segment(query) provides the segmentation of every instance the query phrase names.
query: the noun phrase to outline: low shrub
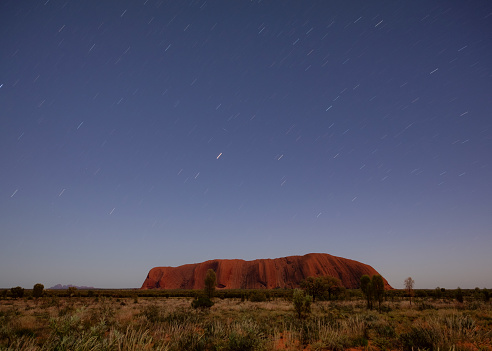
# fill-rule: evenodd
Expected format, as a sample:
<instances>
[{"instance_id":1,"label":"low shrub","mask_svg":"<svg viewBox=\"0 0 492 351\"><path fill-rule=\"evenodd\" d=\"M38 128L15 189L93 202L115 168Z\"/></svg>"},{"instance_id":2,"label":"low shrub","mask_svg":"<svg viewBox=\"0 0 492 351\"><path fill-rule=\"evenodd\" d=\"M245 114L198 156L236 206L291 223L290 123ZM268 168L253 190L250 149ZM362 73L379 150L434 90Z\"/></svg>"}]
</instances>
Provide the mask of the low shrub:
<instances>
[{"instance_id":1,"label":"low shrub","mask_svg":"<svg viewBox=\"0 0 492 351\"><path fill-rule=\"evenodd\" d=\"M18 286L10 289L11 293L13 298L22 298L24 295L24 288Z\"/></svg>"},{"instance_id":2,"label":"low shrub","mask_svg":"<svg viewBox=\"0 0 492 351\"><path fill-rule=\"evenodd\" d=\"M254 302L263 302L267 301L267 297L265 293L261 292L253 292L249 297L249 301Z\"/></svg>"},{"instance_id":3,"label":"low shrub","mask_svg":"<svg viewBox=\"0 0 492 351\"><path fill-rule=\"evenodd\" d=\"M147 322L154 323L159 322L161 319L161 314L160 310L157 305L152 304L152 305L145 306L142 312L140 313L149 321Z\"/></svg>"},{"instance_id":4,"label":"low shrub","mask_svg":"<svg viewBox=\"0 0 492 351\"><path fill-rule=\"evenodd\" d=\"M401 342L402 346L404 350L412 351L416 349L433 351L438 349L441 342L441 335L433 329L417 326L413 328L408 332L401 334L399 338Z\"/></svg>"},{"instance_id":5,"label":"low shrub","mask_svg":"<svg viewBox=\"0 0 492 351\"><path fill-rule=\"evenodd\" d=\"M243 334L233 331L228 338L228 343L225 350L230 351L252 351L261 349L260 344L261 346L261 340L254 335L252 335L249 333Z\"/></svg>"},{"instance_id":6,"label":"low shrub","mask_svg":"<svg viewBox=\"0 0 492 351\"><path fill-rule=\"evenodd\" d=\"M44 285L39 283L36 283L33 288L32 295L33 297L38 298L42 297L44 292Z\"/></svg>"},{"instance_id":7,"label":"low shrub","mask_svg":"<svg viewBox=\"0 0 492 351\"><path fill-rule=\"evenodd\" d=\"M352 346L355 347L367 347L368 345L368 341L365 337L361 336L357 337L352 340Z\"/></svg>"},{"instance_id":8,"label":"low shrub","mask_svg":"<svg viewBox=\"0 0 492 351\"><path fill-rule=\"evenodd\" d=\"M195 309L203 309L212 307L214 305L213 301L209 298L205 296L199 296L199 297L192 301L192 302L191 306Z\"/></svg>"},{"instance_id":9,"label":"low shrub","mask_svg":"<svg viewBox=\"0 0 492 351\"><path fill-rule=\"evenodd\" d=\"M418 309L419 311L428 310L432 310L437 308L433 305L433 304L422 301L422 302L418 304Z\"/></svg>"},{"instance_id":10,"label":"low shrub","mask_svg":"<svg viewBox=\"0 0 492 351\"><path fill-rule=\"evenodd\" d=\"M294 289L292 300L294 308L294 310L296 314L299 319L306 318L311 312L311 307L312 299L310 296L306 295L304 291L299 289Z\"/></svg>"}]
</instances>

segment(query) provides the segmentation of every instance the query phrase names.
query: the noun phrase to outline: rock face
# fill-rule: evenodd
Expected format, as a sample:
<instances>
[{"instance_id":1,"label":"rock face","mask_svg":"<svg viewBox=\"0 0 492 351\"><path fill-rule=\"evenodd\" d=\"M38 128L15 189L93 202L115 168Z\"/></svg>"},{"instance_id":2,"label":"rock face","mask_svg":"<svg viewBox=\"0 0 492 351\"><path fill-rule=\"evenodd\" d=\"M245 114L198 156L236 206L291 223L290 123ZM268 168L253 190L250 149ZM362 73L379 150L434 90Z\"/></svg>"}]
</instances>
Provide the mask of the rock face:
<instances>
[{"instance_id":1,"label":"rock face","mask_svg":"<svg viewBox=\"0 0 492 351\"><path fill-rule=\"evenodd\" d=\"M375 269L368 265L352 260L321 253L313 253L302 256L292 256L274 259L262 259L247 261L237 259L211 260L205 262L174 267L156 267L151 269L141 289L203 289L205 276L208 269L212 269L216 272L217 280L217 288L222 289L264 289L287 288L297 288L302 280L310 276L332 276L340 279L344 287L354 289L359 287L360 277L366 274L370 276L379 274ZM386 289L392 289L388 282L384 279Z\"/></svg>"}]
</instances>

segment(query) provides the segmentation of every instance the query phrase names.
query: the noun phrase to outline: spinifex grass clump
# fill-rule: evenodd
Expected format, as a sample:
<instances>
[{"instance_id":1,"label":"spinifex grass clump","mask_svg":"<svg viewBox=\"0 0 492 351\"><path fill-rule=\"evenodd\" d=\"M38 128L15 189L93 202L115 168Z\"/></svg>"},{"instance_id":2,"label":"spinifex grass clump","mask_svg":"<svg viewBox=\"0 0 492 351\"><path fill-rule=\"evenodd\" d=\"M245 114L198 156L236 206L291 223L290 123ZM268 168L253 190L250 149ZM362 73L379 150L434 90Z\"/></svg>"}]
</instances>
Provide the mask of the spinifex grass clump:
<instances>
[{"instance_id":1,"label":"spinifex grass clump","mask_svg":"<svg viewBox=\"0 0 492 351\"><path fill-rule=\"evenodd\" d=\"M468 315L454 311L439 311L439 312L417 320L412 326L410 331L401 334L400 338L403 348L410 350L415 348L433 350L452 348L455 344L470 342L477 342L489 333L490 336L490 330L485 331L478 328L474 319Z\"/></svg>"}]
</instances>

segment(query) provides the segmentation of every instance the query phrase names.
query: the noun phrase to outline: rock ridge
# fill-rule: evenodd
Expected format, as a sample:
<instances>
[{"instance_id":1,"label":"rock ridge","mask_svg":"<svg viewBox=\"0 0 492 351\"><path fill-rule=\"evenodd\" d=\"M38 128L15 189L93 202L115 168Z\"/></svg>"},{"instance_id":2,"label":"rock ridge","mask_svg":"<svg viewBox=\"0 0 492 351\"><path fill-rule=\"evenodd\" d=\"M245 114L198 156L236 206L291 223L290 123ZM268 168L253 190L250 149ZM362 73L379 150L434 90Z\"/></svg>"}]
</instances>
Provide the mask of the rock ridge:
<instances>
[{"instance_id":1,"label":"rock ridge","mask_svg":"<svg viewBox=\"0 0 492 351\"><path fill-rule=\"evenodd\" d=\"M332 276L340 279L344 287L350 289L359 288L360 277L366 274L370 276L379 274L372 266L353 260L322 253L311 253L301 256L290 256L272 259L259 259L248 261L237 259L218 259L192 264L188 264L176 267L155 267L150 270L143 284L141 289L203 289L205 276L208 269L213 269L217 276L217 288L222 289L274 289L279 288L286 289L297 288L302 280L310 276ZM385 289L393 289L384 277Z\"/></svg>"}]
</instances>

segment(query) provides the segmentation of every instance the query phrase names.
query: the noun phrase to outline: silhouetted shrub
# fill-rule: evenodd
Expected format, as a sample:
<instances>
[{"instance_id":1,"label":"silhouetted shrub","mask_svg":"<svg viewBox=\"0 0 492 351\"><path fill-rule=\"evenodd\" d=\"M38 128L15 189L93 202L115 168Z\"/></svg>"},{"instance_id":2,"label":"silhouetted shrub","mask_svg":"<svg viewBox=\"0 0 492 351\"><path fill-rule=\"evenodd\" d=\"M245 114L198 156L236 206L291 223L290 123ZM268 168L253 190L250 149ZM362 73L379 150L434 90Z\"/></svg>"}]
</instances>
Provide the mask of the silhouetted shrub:
<instances>
[{"instance_id":1,"label":"silhouetted shrub","mask_svg":"<svg viewBox=\"0 0 492 351\"><path fill-rule=\"evenodd\" d=\"M17 286L17 287L10 288L12 296L15 298L22 298L24 295L24 288Z\"/></svg>"},{"instance_id":2,"label":"silhouetted shrub","mask_svg":"<svg viewBox=\"0 0 492 351\"><path fill-rule=\"evenodd\" d=\"M72 286L71 286L67 289L67 293L68 297L72 297L76 295L77 293L77 288Z\"/></svg>"},{"instance_id":3,"label":"silhouetted shrub","mask_svg":"<svg viewBox=\"0 0 492 351\"><path fill-rule=\"evenodd\" d=\"M463 303L464 299L462 290L458 286L458 290L457 288L455 295L456 300L460 303Z\"/></svg>"},{"instance_id":4,"label":"silhouetted shrub","mask_svg":"<svg viewBox=\"0 0 492 351\"><path fill-rule=\"evenodd\" d=\"M489 302L490 298L490 292L486 289L484 287L483 291L484 289L483 293L483 297L485 302Z\"/></svg>"},{"instance_id":5,"label":"silhouetted shrub","mask_svg":"<svg viewBox=\"0 0 492 351\"><path fill-rule=\"evenodd\" d=\"M440 287L436 287L434 291L434 298L439 299L441 299L443 294L443 292L442 292Z\"/></svg>"},{"instance_id":6,"label":"silhouetted shrub","mask_svg":"<svg viewBox=\"0 0 492 351\"><path fill-rule=\"evenodd\" d=\"M34 285L32 295L36 298L42 297L44 292L44 285L39 283Z\"/></svg>"}]
</instances>

